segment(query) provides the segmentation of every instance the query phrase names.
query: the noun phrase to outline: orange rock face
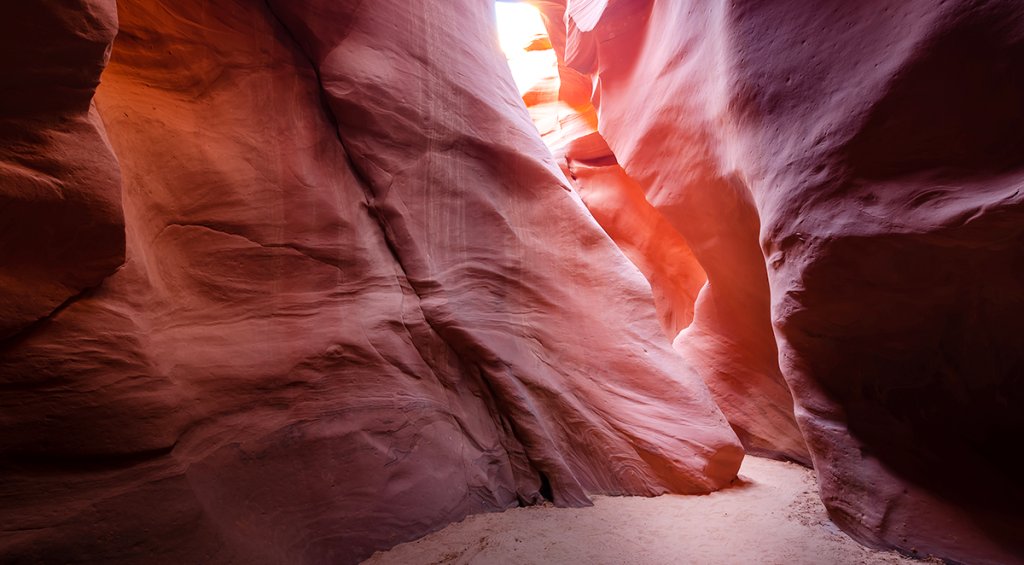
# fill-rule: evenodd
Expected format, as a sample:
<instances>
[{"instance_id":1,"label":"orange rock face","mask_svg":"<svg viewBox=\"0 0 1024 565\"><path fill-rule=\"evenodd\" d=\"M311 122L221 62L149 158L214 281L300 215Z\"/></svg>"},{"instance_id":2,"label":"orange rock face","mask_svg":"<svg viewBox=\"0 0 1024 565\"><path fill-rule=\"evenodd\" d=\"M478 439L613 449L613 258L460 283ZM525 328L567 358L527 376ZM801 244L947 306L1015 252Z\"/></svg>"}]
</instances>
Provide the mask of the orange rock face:
<instances>
[{"instance_id":1,"label":"orange rock face","mask_svg":"<svg viewBox=\"0 0 1024 565\"><path fill-rule=\"evenodd\" d=\"M632 65L621 58L637 48L637 32L647 12L625 5L608 8L609 16L601 16L604 4L570 4L568 14L564 5L539 1L558 59L558 77L538 85L523 96L540 131L596 220L645 275L652 287L661 325L675 349L697 369L749 453L810 463L810 457L795 418L792 398L778 365L778 354L769 319L769 288L763 259L757 244L758 217L746 188L735 174L720 175L708 161L712 156L703 131L681 132L687 122L649 124L642 117L616 115L615 109L638 114L637 108L616 105L614 98L600 112L612 124L601 123L589 99L592 90L599 107L606 90L622 87L614 72L629 73ZM630 124L635 118L643 137L629 139L630 146L619 148L629 161L624 170L597 128L617 136L616 123ZM621 32L626 36L613 49L612 63L602 63L596 91L589 76L596 68L601 33L613 37ZM671 85L646 85L650 77L636 77L636 90L623 95L642 97ZM604 22L595 32L596 20L588 19L591 31L582 33L571 15L573 10ZM637 168L638 153L654 160ZM645 171L643 167L664 167L665 173ZM679 121L691 118L685 114L671 119Z\"/></svg>"},{"instance_id":2,"label":"orange rock face","mask_svg":"<svg viewBox=\"0 0 1024 565\"><path fill-rule=\"evenodd\" d=\"M12 261L11 286L41 306L22 312L0 347L0 496L4 507L0 551L7 563L350 563L474 513L550 499L561 505L589 505L587 494L707 493L733 480L744 451L698 374L669 347L658 323L647 283L587 213L536 132L495 42L492 7L488 2L296 2L118 1L118 34L91 111L90 100L114 27L112 1L81 8L108 15L76 100L43 88L58 102L72 100L83 134L67 137L80 152L20 146L16 138L2 137L4 172L18 164L10 151L22 151L79 174L82 205L68 214L89 227L124 226L125 258L116 243L82 230L53 236L104 255L93 271L17 247L32 233L12 229L12 249L44 266L85 273L65 294L96 284L51 315L54 298ZM81 29L45 38L60 48L42 52L29 69L45 73L82 65ZM3 118L22 120L24 110L5 106Z\"/></svg>"},{"instance_id":3,"label":"orange rock face","mask_svg":"<svg viewBox=\"0 0 1024 565\"><path fill-rule=\"evenodd\" d=\"M600 130L628 175L643 187L648 200L683 235L710 280L697 300L694 322L675 343L715 390L707 372L782 399L774 373L777 338L782 370L794 394L797 415L817 470L823 499L836 523L866 544L971 563L1024 563L1024 491L1017 482L1022 421L1021 265L1024 153L1024 12L1017 2L750 2L612 0L568 3L567 63L596 77Z\"/></svg>"}]
</instances>

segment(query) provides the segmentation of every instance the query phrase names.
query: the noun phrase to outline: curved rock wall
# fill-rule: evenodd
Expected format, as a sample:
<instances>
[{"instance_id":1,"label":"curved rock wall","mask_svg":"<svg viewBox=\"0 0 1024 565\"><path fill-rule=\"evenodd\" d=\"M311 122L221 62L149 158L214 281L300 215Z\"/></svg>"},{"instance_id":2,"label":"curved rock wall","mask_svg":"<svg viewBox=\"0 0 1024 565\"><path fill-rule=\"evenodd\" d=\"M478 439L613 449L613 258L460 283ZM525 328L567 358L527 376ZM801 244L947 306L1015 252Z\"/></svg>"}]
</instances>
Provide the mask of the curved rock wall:
<instances>
[{"instance_id":1,"label":"curved rock wall","mask_svg":"<svg viewBox=\"0 0 1024 565\"><path fill-rule=\"evenodd\" d=\"M736 173L718 170L712 140L716 129L700 122L700 101L691 94L672 92L678 85L667 71L658 71L658 80L644 73L657 62L638 59L647 5L622 3L608 7L608 15L602 16L597 4L585 4L532 1L544 14L559 64L556 84L541 84L523 96L548 144L596 219L650 281L663 328L676 350L696 368L749 453L810 464L810 457L793 413L793 400L778 364L778 354L769 318L769 290L764 261L757 244L758 216L745 185ZM671 68L678 55L670 50L649 56ZM594 19L585 33L571 15L576 9ZM590 100L592 90L602 115L600 121ZM596 127L607 134L615 147L611 149ZM664 106L636 101L672 101ZM656 39L671 46L676 37ZM665 34L679 33L666 26ZM583 73L595 73L596 82Z\"/></svg>"},{"instance_id":2,"label":"curved rock wall","mask_svg":"<svg viewBox=\"0 0 1024 565\"><path fill-rule=\"evenodd\" d=\"M696 373L669 348L658 324L647 284L574 196L532 125L496 44L491 2L305 2L125 0L117 4L119 32L95 102L114 152L98 136L81 142L85 152L120 170L127 255L123 266L49 316L45 307L32 311L29 327L0 343L0 494L4 510L0 555L9 563L350 563L474 513L551 500L560 505L589 505L588 493L651 495L666 492L706 492L730 483L743 455L739 442ZM50 51L34 68L78 65L70 49ZM112 181L96 188L80 182L76 189L99 200L118 186ZM100 244L79 231L77 244ZM103 68L102 49L89 67ZM97 5L112 16L113 2Z\"/></svg>"},{"instance_id":3,"label":"curved rock wall","mask_svg":"<svg viewBox=\"0 0 1024 565\"><path fill-rule=\"evenodd\" d=\"M6 2L0 37L5 49L0 102L0 496L4 512L0 554L9 563L349 563L468 515L551 499L562 505L587 505L587 493L707 492L730 482L747 447L800 460L809 448L825 503L838 524L866 544L981 564L1023 563L1024 491L1016 483L1022 422L1021 267L1024 133L1024 11L1012 0L819 1L623 0L542 2L562 64L557 97L587 123L590 87L600 128L552 159L523 106L495 42L490 1L69 1ZM655 257L662 240L628 227L638 219L675 231L707 277L688 317L656 319L650 287L596 223L562 175L562 165L606 229L634 259ZM641 267L653 281L669 272L663 258Z\"/></svg>"},{"instance_id":4,"label":"curved rock wall","mask_svg":"<svg viewBox=\"0 0 1024 565\"><path fill-rule=\"evenodd\" d=\"M113 3L96 0L21 2L10 0L0 3L5 21L0 26L0 75L3 79L0 101L0 237L0 340L8 338L57 309L63 302L100 282L123 264L125 249L124 220L121 210L119 169L92 101L117 28L117 15Z\"/></svg>"},{"instance_id":5,"label":"curved rock wall","mask_svg":"<svg viewBox=\"0 0 1024 565\"><path fill-rule=\"evenodd\" d=\"M760 367L773 349L766 326L768 297L783 371L795 397L797 416L814 460L823 499L836 523L866 544L971 563L1022 563L1024 490L1019 485L1022 385L1020 248L1024 154L1024 9L1012 1L728 2L712 0L569 2L568 39L580 70L596 73L600 129L628 174L645 189L648 198L685 237L708 274L709 284L697 303L694 334L681 350L701 371L700 349L717 352L709 362ZM710 307L713 317L702 323L701 309Z\"/></svg>"}]
</instances>

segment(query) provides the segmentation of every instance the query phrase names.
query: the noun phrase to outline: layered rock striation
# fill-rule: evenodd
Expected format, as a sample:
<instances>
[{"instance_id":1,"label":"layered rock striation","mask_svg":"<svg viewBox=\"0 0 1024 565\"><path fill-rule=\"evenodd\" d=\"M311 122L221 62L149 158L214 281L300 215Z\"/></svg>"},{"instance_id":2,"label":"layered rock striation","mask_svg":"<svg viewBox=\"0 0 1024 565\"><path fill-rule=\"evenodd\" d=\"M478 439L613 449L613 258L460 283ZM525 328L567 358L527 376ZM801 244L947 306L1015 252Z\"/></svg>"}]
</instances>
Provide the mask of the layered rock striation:
<instances>
[{"instance_id":1,"label":"layered rock striation","mask_svg":"<svg viewBox=\"0 0 1024 565\"><path fill-rule=\"evenodd\" d=\"M497 44L490 1L45 0L5 5L0 114L0 559L3 563L349 563L472 514L545 501L586 506L589 494L702 493L730 483L746 450L815 464L822 498L837 524L867 545L974 564L1024 564L1024 491L1016 482L1021 432L1022 211L1024 167L1024 10L1012 0L873 0L865 3L695 0L541 0L560 74L520 99Z\"/></svg>"},{"instance_id":2,"label":"layered rock striation","mask_svg":"<svg viewBox=\"0 0 1024 565\"><path fill-rule=\"evenodd\" d=\"M46 232L104 257L81 265L22 246L32 235L21 228L4 231L5 245L42 266L36 271L4 259L21 297L10 305L38 304L9 317L12 335L0 343L0 498L4 512L0 551L4 563L350 563L474 513L551 500L560 505L589 505L588 494L700 493L720 488L734 478L744 451L698 374L665 343L646 281L594 221L569 187L532 124L498 48L490 2L307 2L125 0L82 4L92 28L48 32L51 45L25 68L46 75L87 66L89 72L67 97L51 85L36 89L73 106L80 133L66 138L76 152L24 145L13 133L1 145L80 175L67 180L70 218L101 231ZM42 15L27 13L3 26L46 26ZM28 277L38 271L62 283L57 295ZM19 188L21 201L46 211L49 201ZM116 26L119 31L93 104L92 95ZM23 107L3 106L5 120L22 120ZM3 153L5 172L24 163ZM7 90L35 88L29 77ZM44 123L65 123L49 109ZM76 273L70 284L55 268Z\"/></svg>"}]
</instances>

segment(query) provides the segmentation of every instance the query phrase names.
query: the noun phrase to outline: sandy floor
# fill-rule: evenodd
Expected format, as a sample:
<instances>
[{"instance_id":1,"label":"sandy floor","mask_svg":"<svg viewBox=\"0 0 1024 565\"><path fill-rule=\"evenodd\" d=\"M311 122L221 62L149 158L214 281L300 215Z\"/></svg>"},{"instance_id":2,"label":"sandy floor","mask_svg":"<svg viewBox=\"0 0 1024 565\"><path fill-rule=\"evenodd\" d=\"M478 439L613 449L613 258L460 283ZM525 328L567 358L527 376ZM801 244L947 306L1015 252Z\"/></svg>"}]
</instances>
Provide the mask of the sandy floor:
<instances>
[{"instance_id":1,"label":"sandy floor","mask_svg":"<svg viewBox=\"0 0 1024 565\"><path fill-rule=\"evenodd\" d=\"M561 509L549 505L515 509L500 513L473 516L419 540L399 545L387 552L378 552L363 565L538 565L543 564L632 565L690 564L699 565L768 564L844 565L877 564L923 564L920 560L869 550L852 541L831 522L817 497L812 471L796 465L747 456L734 487L705 496L619 497L595 497L593 508ZM926 562L941 563L936 558Z\"/></svg>"}]
</instances>

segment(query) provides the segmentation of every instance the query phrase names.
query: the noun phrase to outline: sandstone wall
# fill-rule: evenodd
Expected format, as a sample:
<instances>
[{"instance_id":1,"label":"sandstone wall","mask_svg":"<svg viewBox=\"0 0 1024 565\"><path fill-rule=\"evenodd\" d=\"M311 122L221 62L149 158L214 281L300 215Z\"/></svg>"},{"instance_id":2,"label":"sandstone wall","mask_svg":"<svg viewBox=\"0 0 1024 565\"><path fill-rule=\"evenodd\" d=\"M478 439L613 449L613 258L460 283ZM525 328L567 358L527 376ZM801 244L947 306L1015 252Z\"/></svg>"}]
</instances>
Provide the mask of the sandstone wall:
<instances>
[{"instance_id":1,"label":"sandstone wall","mask_svg":"<svg viewBox=\"0 0 1024 565\"><path fill-rule=\"evenodd\" d=\"M1024 148L1024 12L1018 2L929 1L897 2L656 0L569 2L567 52L578 53L577 70L596 73L600 130L627 173L643 187L650 202L683 234L710 279L696 306L693 337L681 350L701 371L705 360L738 375L743 367L764 367L773 346L767 342L768 299L782 371L795 396L797 417L813 457L823 499L836 523L864 543L971 563L1020 563L1024 560L1020 439L1022 430L1021 263ZM706 327L700 318L704 307L713 314Z\"/></svg>"},{"instance_id":2,"label":"sandstone wall","mask_svg":"<svg viewBox=\"0 0 1024 565\"><path fill-rule=\"evenodd\" d=\"M3 510L0 563L350 563L474 513L551 500L560 505L587 505L587 493L651 495L666 492L705 492L727 485L737 471L743 450L698 375L664 342L647 284L571 192L529 118L497 46L490 1L291 2L126 0L45 7L96 12L96 21L63 13L68 29L49 30L36 13L2 23L3 31L24 25L48 44L26 68L34 72L90 71L69 95L9 74L4 93L32 87L74 107L74 152L19 145L16 135L2 137L4 172L22 164L9 153L18 150L80 175L65 179L72 219L124 238L126 249L87 230L58 233L45 242L20 228L3 231L4 245L43 266L71 270L83 281L56 295L26 276L36 272L7 261L22 297L9 304L40 304L11 318L14 335L0 343L0 494ZM57 240L106 255L93 271L34 250L26 241L51 249ZM35 212L18 212L27 224L45 230L49 200L22 197ZM92 110L90 100L116 26L119 31ZM5 106L4 116L16 121L27 111ZM47 109L47 125L64 115Z\"/></svg>"}]
</instances>

